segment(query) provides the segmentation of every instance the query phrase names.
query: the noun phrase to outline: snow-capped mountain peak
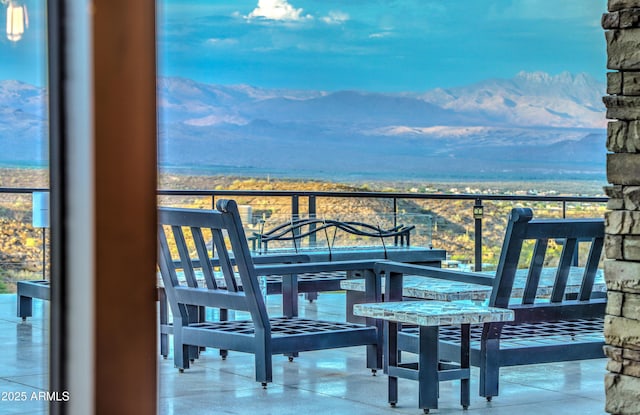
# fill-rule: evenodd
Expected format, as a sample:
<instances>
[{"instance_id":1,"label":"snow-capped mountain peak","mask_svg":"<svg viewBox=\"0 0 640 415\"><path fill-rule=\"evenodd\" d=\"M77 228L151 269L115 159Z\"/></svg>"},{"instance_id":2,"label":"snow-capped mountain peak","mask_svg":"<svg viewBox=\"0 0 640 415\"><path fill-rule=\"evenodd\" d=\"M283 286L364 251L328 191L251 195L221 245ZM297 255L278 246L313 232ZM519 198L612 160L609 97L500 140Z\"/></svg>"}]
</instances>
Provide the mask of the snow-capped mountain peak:
<instances>
[{"instance_id":1,"label":"snow-capped mountain peak","mask_svg":"<svg viewBox=\"0 0 640 415\"><path fill-rule=\"evenodd\" d=\"M604 128L606 124L601 98L605 93L606 86L587 74L574 75L566 71L554 76L544 72L527 72L521 71L513 79L490 79L468 86L446 89L435 89L420 96L422 100L461 113L482 113L490 123L504 125L550 127Z\"/></svg>"}]
</instances>

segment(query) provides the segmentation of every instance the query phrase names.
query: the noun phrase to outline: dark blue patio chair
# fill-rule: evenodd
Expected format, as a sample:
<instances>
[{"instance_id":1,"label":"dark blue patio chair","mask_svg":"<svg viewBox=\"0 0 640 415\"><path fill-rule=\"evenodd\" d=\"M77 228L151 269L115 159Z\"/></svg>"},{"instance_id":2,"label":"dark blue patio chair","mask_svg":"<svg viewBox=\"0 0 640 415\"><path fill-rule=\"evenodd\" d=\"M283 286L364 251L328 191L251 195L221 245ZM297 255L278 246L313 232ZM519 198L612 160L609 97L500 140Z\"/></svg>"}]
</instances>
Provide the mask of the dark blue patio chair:
<instances>
[{"instance_id":1,"label":"dark blue patio chair","mask_svg":"<svg viewBox=\"0 0 640 415\"><path fill-rule=\"evenodd\" d=\"M281 275L285 278L295 278L296 273L364 270L370 284L377 284L373 269L376 261L351 261L277 265L256 266L252 259L235 201L219 199L216 210L204 210L160 208L158 218L159 255L158 260L167 299L173 316L174 358L176 367L182 371L188 368L195 349L205 347L221 349L224 358L228 350L255 354L255 378L265 387L272 379L272 355L281 354L291 357L301 352L363 345L367 347L367 367L373 370L382 368L381 331L377 322L371 318L368 325L303 318L295 315L269 316L259 281L259 275ZM213 252L208 251L206 240L213 239ZM237 319L230 319L229 310L235 310ZM193 251L197 252L197 261L191 258ZM212 257L216 258L217 268L213 264ZM222 276L225 284L218 284ZM202 313L203 307L211 311ZM170 242L175 244L173 251Z\"/></svg>"},{"instance_id":2,"label":"dark blue patio chair","mask_svg":"<svg viewBox=\"0 0 640 415\"><path fill-rule=\"evenodd\" d=\"M376 271L389 275L386 289L391 300L402 300L402 275L417 275L493 287L487 306L512 309L516 319L511 322L498 322L472 326L470 358L471 365L480 367L480 394L489 400L499 392L499 367L599 358L603 358L604 338L603 334L606 293L594 290L594 283L603 247L604 221L599 218L533 220L533 210L526 208L516 208L511 211L495 277L490 275L390 262L377 264ZM456 362L460 355L460 335L457 327L440 329L440 359ZM566 288L570 271L579 244L590 245L577 293L568 293ZM542 287L540 276L551 240L562 248L552 287ZM419 348L417 330L413 328L406 328L398 336L400 350L416 352ZM522 295L515 295L514 284L516 272L523 262L528 262L528 273ZM529 258L522 253L527 241L533 242L533 251Z\"/></svg>"}]
</instances>

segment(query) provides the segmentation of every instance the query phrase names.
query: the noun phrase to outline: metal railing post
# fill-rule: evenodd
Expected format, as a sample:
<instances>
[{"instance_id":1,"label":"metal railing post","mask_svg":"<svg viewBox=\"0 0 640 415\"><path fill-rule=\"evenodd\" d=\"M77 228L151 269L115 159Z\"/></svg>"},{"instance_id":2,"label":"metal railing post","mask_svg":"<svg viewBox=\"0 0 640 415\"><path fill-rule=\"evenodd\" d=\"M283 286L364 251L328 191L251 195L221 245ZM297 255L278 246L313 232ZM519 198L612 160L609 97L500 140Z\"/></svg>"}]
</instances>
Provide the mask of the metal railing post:
<instances>
[{"instance_id":1,"label":"metal railing post","mask_svg":"<svg viewBox=\"0 0 640 415\"><path fill-rule=\"evenodd\" d=\"M299 196L297 195L292 195L291 198L291 221L295 221L300 218L299 217ZM295 236L299 235L300 230L299 228L295 228L293 231ZM294 247L295 245L295 240L294 242Z\"/></svg>"},{"instance_id":2,"label":"metal railing post","mask_svg":"<svg viewBox=\"0 0 640 415\"><path fill-rule=\"evenodd\" d=\"M311 194L308 198L308 219L316 219L316 196ZM316 228L316 223L311 223L308 230L312 233L309 236L309 242L310 246L316 246L316 233L314 232Z\"/></svg>"},{"instance_id":3,"label":"metal railing post","mask_svg":"<svg viewBox=\"0 0 640 415\"><path fill-rule=\"evenodd\" d=\"M393 226L396 227L397 225L398 206L398 202L397 198L394 197L392 200L393 202Z\"/></svg>"},{"instance_id":4,"label":"metal railing post","mask_svg":"<svg viewBox=\"0 0 640 415\"><path fill-rule=\"evenodd\" d=\"M397 225L398 205L398 201L395 197L392 199L393 203L393 227L395 228ZM398 245L398 236L394 237L394 245Z\"/></svg>"},{"instance_id":5,"label":"metal railing post","mask_svg":"<svg viewBox=\"0 0 640 415\"><path fill-rule=\"evenodd\" d=\"M474 268L476 272L482 271L482 229L483 207L481 199L476 199L473 208L473 212L475 224L475 235L474 239L475 251L475 264Z\"/></svg>"},{"instance_id":6,"label":"metal railing post","mask_svg":"<svg viewBox=\"0 0 640 415\"><path fill-rule=\"evenodd\" d=\"M297 195L292 195L291 198L291 213L292 219L298 219L299 217L299 196Z\"/></svg>"}]
</instances>

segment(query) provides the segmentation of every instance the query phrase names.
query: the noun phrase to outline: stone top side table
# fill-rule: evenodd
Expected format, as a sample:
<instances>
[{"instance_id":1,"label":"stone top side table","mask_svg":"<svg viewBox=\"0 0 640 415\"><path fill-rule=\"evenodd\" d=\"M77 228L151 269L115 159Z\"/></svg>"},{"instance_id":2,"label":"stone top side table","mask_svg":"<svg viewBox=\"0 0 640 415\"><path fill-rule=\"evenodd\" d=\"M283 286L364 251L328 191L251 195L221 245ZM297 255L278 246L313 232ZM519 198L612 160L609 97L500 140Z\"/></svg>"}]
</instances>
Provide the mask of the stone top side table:
<instances>
[{"instance_id":1,"label":"stone top side table","mask_svg":"<svg viewBox=\"0 0 640 415\"><path fill-rule=\"evenodd\" d=\"M425 413L438 408L439 382L457 379L461 380L460 402L463 409L467 409L470 403L469 388L470 369L469 360L470 325L491 322L511 321L515 318L512 310L495 308L465 303L434 301L407 301L403 302L391 302L354 304L354 315L375 318L385 321L385 368L388 375L388 400L391 406L395 407L398 400L398 377L419 381L419 406ZM440 362L438 358L439 326L449 326L452 325L461 325L461 348L460 363ZM398 333L401 328L399 323L419 325L419 347L418 362L399 362Z\"/></svg>"}]
</instances>

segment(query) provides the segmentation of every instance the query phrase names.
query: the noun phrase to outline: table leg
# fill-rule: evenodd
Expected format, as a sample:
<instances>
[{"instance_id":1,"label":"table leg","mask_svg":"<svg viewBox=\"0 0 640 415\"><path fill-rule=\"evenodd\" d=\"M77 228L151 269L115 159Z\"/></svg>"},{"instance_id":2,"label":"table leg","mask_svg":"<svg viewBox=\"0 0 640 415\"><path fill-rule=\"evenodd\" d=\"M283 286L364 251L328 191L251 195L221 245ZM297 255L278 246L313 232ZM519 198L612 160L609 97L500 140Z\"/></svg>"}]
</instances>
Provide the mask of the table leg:
<instances>
[{"instance_id":1,"label":"table leg","mask_svg":"<svg viewBox=\"0 0 640 415\"><path fill-rule=\"evenodd\" d=\"M439 384L438 365L439 361L438 356L438 348L439 326L421 326L419 338L419 361L418 365L419 399L419 408L424 409L426 413L430 409L438 409Z\"/></svg>"},{"instance_id":2,"label":"table leg","mask_svg":"<svg viewBox=\"0 0 640 415\"><path fill-rule=\"evenodd\" d=\"M470 366L470 324L461 324L461 345L460 368L463 369L468 369ZM463 408L466 409L470 406L470 380L468 377L461 379L460 390L460 402Z\"/></svg>"},{"instance_id":3,"label":"table leg","mask_svg":"<svg viewBox=\"0 0 640 415\"><path fill-rule=\"evenodd\" d=\"M377 344L367 346L367 367L372 369L373 375L375 376L378 369L383 368L383 356L384 342L382 334L383 330L383 324L381 320L370 318L365 318L365 324L371 326L376 325L378 334ZM365 279L365 298L367 302L381 302L381 285L380 280L376 273L370 270L362 271Z\"/></svg>"},{"instance_id":4,"label":"table leg","mask_svg":"<svg viewBox=\"0 0 640 415\"><path fill-rule=\"evenodd\" d=\"M398 367L398 343L397 339L398 335L398 323L386 321L384 326L385 330L384 336L386 340L385 347L384 372L389 374L388 367ZM398 377L389 375L388 378L388 403L394 408L398 400Z\"/></svg>"}]
</instances>

